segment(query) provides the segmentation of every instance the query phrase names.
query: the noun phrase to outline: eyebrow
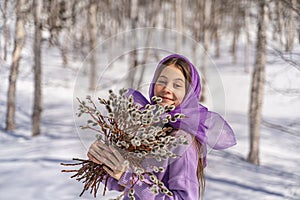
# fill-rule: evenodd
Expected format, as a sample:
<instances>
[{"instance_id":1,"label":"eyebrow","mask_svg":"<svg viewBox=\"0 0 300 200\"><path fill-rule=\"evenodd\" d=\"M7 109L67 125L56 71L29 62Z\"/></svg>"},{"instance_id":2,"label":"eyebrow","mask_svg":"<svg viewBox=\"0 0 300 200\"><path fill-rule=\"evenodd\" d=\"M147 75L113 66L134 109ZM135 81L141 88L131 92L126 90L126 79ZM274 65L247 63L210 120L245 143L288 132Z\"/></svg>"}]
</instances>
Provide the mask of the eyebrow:
<instances>
[{"instance_id":1,"label":"eyebrow","mask_svg":"<svg viewBox=\"0 0 300 200\"><path fill-rule=\"evenodd\" d=\"M185 82L182 78L177 78L174 80ZM168 79L165 75L161 75L157 78L164 78Z\"/></svg>"},{"instance_id":2,"label":"eyebrow","mask_svg":"<svg viewBox=\"0 0 300 200\"><path fill-rule=\"evenodd\" d=\"M180 81L185 82L183 79L179 78L176 78L178 79L174 79Z\"/></svg>"}]
</instances>

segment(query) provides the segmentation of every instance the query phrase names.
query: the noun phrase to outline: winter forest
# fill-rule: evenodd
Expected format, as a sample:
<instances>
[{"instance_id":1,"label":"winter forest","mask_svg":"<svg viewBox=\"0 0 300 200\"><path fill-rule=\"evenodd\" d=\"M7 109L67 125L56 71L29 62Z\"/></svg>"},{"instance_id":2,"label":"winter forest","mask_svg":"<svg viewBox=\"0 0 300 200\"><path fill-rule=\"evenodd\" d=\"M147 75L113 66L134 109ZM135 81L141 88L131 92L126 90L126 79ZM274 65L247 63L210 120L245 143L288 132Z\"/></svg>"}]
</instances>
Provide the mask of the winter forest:
<instances>
[{"instance_id":1,"label":"winter forest","mask_svg":"<svg viewBox=\"0 0 300 200\"><path fill-rule=\"evenodd\" d=\"M19 199L95 199L88 191L79 197L83 184L70 178L71 174L60 172L63 168L60 163L72 162L72 158L87 158L86 154L89 146L95 139L95 133L79 129L85 119L79 119L76 115L78 103L76 97L83 98L87 95L106 97L109 89L117 90L130 87L140 90L146 97L155 67L162 58L171 53L182 54L193 62L201 75L202 83L201 103L222 115L232 127L236 135L237 145L222 151L209 150L207 166L205 170L206 184L204 199L241 200L255 199L264 200L300 200L300 194L300 37L300 0L152 0L122 0L118 1L100 0L20 0L14 1L0 0L0 189L0 199L12 200ZM116 192L109 192L103 197L100 191L96 199L111 199Z\"/></svg>"}]
</instances>

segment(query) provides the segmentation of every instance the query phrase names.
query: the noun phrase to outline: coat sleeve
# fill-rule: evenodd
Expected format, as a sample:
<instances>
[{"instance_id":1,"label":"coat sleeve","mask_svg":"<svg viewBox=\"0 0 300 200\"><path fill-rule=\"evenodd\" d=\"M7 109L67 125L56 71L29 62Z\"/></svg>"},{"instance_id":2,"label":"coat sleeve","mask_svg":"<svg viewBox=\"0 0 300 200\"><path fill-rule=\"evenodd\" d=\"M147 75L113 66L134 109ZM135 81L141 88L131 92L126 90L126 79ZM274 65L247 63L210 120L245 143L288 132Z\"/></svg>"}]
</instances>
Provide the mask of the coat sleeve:
<instances>
[{"instance_id":1,"label":"coat sleeve","mask_svg":"<svg viewBox=\"0 0 300 200\"><path fill-rule=\"evenodd\" d=\"M164 181L169 190L173 193L173 196L169 196L161 193L157 194L152 193L150 190L151 185L151 181L146 181L146 183L142 182L138 182L134 187L135 192L135 196L140 199L155 200L192 200L199 199L199 184L198 179L196 173L197 172L198 156L196 151L193 145L190 145L180 158L177 159L168 166L169 169L167 174L164 175L168 177L166 182ZM118 182L118 183L126 188L130 188L130 184L129 184L132 180L132 175L126 171Z\"/></svg>"},{"instance_id":2,"label":"coat sleeve","mask_svg":"<svg viewBox=\"0 0 300 200\"><path fill-rule=\"evenodd\" d=\"M111 177L109 177L107 181L107 189L110 190L118 191L120 192L124 190L124 187L123 186L119 184L117 180ZM105 180L103 180L102 183L105 184Z\"/></svg>"}]
</instances>

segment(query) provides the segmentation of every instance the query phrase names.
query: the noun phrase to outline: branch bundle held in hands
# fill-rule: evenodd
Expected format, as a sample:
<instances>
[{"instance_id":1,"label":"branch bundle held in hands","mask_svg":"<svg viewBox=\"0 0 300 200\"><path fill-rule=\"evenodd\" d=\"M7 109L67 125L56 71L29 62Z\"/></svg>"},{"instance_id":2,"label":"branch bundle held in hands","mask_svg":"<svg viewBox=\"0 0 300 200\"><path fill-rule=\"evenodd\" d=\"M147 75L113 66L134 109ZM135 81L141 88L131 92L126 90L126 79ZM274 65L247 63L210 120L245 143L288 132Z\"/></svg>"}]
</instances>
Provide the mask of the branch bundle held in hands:
<instances>
[{"instance_id":1,"label":"branch bundle held in hands","mask_svg":"<svg viewBox=\"0 0 300 200\"><path fill-rule=\"evenodd\" d=\"M182 144L187 145L188 141L184 135L178 136L170 134L174 129L167 122L176 122L177 119L185 117L180 112L172 116L167 113L175 108L173 106L163 106L159 104L148 104L144 107L134 102L133 96L126 97L127 90L121 89L118 96L110 90L108 99L98 98L98 102L106 108L106 115L102 114L89 95L85 101L78 99L79 103L78 114L79 117L85 114L91 116L86 125L80 127L83 129L90 129L98 132L97 138L106 144L114 146L125 158L134 178L129 190L124 192L121 196L127 194L130 198L134 198L134 185L139 181L144 182L146 175L152 183L150 190L155 193L161 192L171 196L173 195L155 175L155 172L164 171L164 166L158 166L158 163L169 158L176 158L179 156L171 151L172 148ZM103 168L104 167L89 160L84 160L76 159L80 163L70 164L61 164L66 166L75 165L81 165L81 168L77 170L62 170L65 172L77 172L70 178L75 178L79 181L83 181L84 188L80 196L90 188L96 198L97 191L101 182L105 184L103 195L105 194L107 180L109 176ZM163 99L153 96L152 101L159 103Z\"/></svg>"}]
</instances>

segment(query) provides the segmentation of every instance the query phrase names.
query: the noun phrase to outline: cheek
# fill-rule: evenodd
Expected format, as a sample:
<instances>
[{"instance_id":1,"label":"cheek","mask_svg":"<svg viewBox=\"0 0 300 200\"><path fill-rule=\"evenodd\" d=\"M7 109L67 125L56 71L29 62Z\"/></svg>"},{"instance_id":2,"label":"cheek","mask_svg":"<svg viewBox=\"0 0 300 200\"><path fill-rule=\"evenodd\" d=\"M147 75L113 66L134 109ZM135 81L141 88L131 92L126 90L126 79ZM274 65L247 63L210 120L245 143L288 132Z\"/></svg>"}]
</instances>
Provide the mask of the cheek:
<instances>
[{"instance_id":1,"label":"cheek","mask_svg":"<svg viewBox=\"0 0 300 200\"><path fill-rule=\"evenodd\" d=\"M179 102L180 103L181 103L185 96L185 91L178 91L177 94L177 98Z\"/></svg>"},{"instance_id":2,"label":"cheek","mask_svg":"<svg viewBox=\"0 0 300 200\"><path fill-rule=\"evenodd\" d=\"M154 90L154 96L157 96L159 93L162 87L160 85L156 84L155 83Z\"/></svg>"}]
</instances>

